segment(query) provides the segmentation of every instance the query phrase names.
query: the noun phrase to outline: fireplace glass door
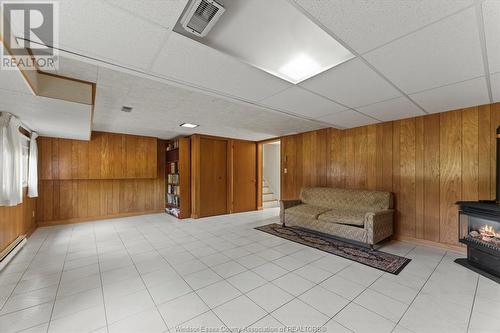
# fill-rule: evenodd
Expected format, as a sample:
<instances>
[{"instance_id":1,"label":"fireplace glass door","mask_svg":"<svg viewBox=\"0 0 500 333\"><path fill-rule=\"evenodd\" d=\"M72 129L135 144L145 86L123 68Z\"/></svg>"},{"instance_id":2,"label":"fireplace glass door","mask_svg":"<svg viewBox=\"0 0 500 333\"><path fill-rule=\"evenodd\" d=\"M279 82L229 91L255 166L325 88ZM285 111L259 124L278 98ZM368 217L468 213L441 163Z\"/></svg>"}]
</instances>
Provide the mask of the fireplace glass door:
<instances>
[{"instance_id":1,"label":"fireplace glass door","mask_svg":"<svg viewBox=\"0 0 500 333\"><path fill-rule=\"evenodd\" d=\"M481 246L500 251L500 222L484 218L468 215L460 211L459 221L460 223L459 229L460 235L460 241L467 244L473 244L477 246Z\"/></svg>"}]
</instances>

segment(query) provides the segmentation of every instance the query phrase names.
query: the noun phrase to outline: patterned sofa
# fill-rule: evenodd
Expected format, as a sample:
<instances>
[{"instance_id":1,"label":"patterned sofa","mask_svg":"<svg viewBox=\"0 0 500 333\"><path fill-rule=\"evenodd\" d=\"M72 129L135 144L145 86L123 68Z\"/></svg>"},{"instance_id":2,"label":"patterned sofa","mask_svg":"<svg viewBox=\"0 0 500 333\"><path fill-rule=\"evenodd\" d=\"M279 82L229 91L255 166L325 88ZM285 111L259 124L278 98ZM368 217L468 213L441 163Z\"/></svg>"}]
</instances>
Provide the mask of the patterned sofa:
<instances>
[{"instance_id":1,"label":"patterned sofa","mask_svg":"<svg viewBox=\"0 0 500 333\"><path fill-rule=\"evenodd\" d=\"M388 192L319 187L301 188L300 200L281 200L280 218L284 226L296 226L347 239L367 244L371 246L393 235L393 198L392 193Z\"/></svg>"}]
</instances>

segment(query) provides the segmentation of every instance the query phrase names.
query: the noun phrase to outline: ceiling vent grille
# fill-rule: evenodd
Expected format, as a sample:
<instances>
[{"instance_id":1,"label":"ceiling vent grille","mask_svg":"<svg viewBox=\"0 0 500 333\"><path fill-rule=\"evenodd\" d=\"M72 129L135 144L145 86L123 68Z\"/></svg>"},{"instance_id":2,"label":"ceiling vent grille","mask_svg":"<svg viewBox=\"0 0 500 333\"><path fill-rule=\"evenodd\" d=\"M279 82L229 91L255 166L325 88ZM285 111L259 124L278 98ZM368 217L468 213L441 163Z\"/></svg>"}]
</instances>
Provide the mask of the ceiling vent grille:
<instances>
[{"instance_id":1,"label":"ceiling vent grille","mask_svg":"<svg viewBox=\"0 0 500 333\"><path fill-rule=\"evenodd\" d=\"M181 23L185 30L199 37L204 37L213 27L225 10L223 6L212 0L193 0L191 3L183 18Z\"/></svg>"}]
</instances>

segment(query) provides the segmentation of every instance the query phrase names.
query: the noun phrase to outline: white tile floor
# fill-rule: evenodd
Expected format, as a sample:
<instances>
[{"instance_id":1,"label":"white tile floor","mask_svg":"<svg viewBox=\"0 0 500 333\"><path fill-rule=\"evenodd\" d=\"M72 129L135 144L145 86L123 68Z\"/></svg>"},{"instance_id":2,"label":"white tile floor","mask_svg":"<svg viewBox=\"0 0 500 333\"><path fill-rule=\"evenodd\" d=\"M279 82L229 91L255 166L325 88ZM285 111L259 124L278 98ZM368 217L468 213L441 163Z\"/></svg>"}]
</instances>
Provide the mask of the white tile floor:
<instances>
[{"instance_id":1,"label":"white tile floor","mask_svg":"<svg viewBox=\"0 0 500 333\"><path fill-rule=\"evenodd\" d=\"M0 274L0 332L180 332L199 332L199 328L245 328L279 328L285 326L313 327L331 332L500 332L500 286L452 262L462 254L401 242L390 242L383 250L412 258L412 262L396 276L254 230L255 226L272 222L278 214L276 208L264 211L193 220L179 221L165 214L151 215L38 229L29 240L27 245Z\"/></svg>"}]
</instances>

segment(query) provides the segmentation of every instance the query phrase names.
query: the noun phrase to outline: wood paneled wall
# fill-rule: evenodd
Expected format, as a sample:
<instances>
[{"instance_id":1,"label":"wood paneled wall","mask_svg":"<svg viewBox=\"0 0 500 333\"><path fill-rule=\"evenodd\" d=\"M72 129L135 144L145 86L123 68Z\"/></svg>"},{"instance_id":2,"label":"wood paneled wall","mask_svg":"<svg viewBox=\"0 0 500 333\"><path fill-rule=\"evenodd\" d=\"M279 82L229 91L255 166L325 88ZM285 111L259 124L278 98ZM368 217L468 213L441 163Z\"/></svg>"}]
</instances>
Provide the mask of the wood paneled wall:
<instances>
[{"instance_id":1,"label":"wood paneled wall","mask_svg":"<svg viewBox=\"0 0 500 333\"><path fill-rule=\"evenodd\" d=\"M396 235L455 245L458 238L456 200L492 199L495 195L495 174L496 152L495 147L496 129L500 124L500 103L492 104L344 130L329 128L282 138L282 199L298 199L301 186L327 186L391 191L395 193L396 209Z\"/></svg>"},{"instance_id":2,"label":"wood paneled wall","mask_svg":"<svg viewBox=\"0 0 500 333\"><path fill-rule=\"evenodd\" d=\"M157 177L157 138L118 134L93 132L91 140L87 141L43 137L39 137L40 180L106 179L149 179Z\"/></svg>"},{"instance_id":3,"label":"wood paneled wall","mask_svg":"<svg viewBox=\"0 0 500 333\"><path fill-rule=\"evenodd\" d=\"M154 138L108 133L94 132L90 141L83 141L43 137L39 138L39 194L36 218L40 225L74 222L138 214L163 210L165 203L165 143Z\"/></svg>"},{"instance_id":4,"label":"wood paneled wall","mask_svg":"<svg viewBox=\"0 0 500 333\"><path fill-rule=\"evenodd\" d=\"M16 206L10 207L0 206L0 252L7 248L18 236L25 234L30 234L36 227L35 217L34 215L36 207L36 199L27 197L28 196L24 194L23 203Z\"/></svg>"}]
</instances>

